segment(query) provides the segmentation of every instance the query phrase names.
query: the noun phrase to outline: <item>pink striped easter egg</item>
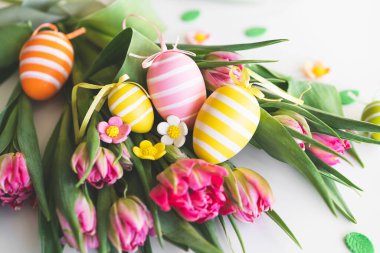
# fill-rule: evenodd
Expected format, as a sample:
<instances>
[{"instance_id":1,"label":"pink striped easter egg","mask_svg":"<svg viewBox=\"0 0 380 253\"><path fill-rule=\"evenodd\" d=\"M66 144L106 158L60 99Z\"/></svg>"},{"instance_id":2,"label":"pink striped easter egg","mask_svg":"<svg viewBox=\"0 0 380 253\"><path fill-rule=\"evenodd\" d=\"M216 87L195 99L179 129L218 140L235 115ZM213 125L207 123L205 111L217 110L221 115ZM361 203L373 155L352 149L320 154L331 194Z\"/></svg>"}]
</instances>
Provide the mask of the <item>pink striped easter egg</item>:
<instances>
[{"instance_id":1,"label":"pink striped easter egg","mask_svg":"<svg viewBox=\"0 0 380 253\"><path fill-rule=\"evenodd\" d=\"M156 58L147 73L147 81L148 91L151 97L153 104L160 115L165 119L170 115L174 115L178 117L190 127L193 126L198 112L206 99L206 90L204 81L201 73L195 62L189 57L181 53L168 51L163 53Z\"/></svg>"}]
</instances>

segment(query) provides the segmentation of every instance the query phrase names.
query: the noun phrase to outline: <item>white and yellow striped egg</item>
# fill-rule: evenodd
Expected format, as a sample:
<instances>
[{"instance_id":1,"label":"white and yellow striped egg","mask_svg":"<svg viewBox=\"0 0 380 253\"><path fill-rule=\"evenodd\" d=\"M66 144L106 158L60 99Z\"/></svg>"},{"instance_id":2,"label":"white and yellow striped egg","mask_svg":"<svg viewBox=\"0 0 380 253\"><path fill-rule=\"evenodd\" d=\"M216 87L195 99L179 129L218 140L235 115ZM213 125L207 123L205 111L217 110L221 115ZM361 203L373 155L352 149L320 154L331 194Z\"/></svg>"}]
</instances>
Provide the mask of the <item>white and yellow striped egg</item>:
<instances>
[{"instance_id":1,"label":"white and yellow striped egg","mask_svg":"<svg viewBox=\"0 0 380 253\"><path fill-rule=\"evenodd\" d=\"M224 86L214 91L207 99L198 114L195 122L193 136L193 148L198 157L211 163L216 164L226 161L242 150L247 144L252 137L256 130L260 120L260 108L256 98L248 93L246 89L236 86Z\"/></svg>"},{"instance_id":2,"label":"white and yellow striped egg","mask_svg":"<svg viewBox=\"0 0 380 253\"><path fill-rule=\"evenodd\" d=\"M115 86L111 91L108 96L108 106L110 111L113 115L121 117L123 121L131 126L133 132L140 133L146 133L150 131L153 125L154 119L153 107L149 99L142 89L136 84L132 82L125 83L121 83Z\"/></svg>"},{"instance_id":3,"label":"white and yellow striped egg","mask_svg":"<svg viewBox=\"0 0 380 253\"><path fill-rule=\"evenodd\" d=\"M380 99L379 101L375 101L367 105L364 110L362 116L362 120L364 121L378 125L380 125ZM380 140L380 133L372 133L371 132L370 137L376 140Z\"/></svg>"}]
</instances>

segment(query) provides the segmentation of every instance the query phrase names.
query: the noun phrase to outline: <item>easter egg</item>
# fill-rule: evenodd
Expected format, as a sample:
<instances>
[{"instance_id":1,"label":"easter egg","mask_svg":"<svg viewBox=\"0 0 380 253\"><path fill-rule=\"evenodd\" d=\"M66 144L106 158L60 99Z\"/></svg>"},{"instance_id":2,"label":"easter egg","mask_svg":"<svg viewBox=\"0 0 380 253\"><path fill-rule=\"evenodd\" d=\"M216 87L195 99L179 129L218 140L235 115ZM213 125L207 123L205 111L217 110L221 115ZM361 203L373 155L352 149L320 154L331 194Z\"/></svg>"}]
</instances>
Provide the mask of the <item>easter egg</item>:
<instances>
[{"instance_id":1,"label":"easter egg","mask_svg":"<svg viewBox=\"0 0 380 253\"><path fill-rule=\"evenodd\" d=\"M364 109L362 116L362 120L364 121L378 125L380 125L380 101L374 101L366 106ZM380 140L380 133L372 133L370 134L371 138L372 138L376 140Z\"/></svg>"},{"instance_id":2,"label":"easter egg","mask_svg":"<svg viewBox=\"0 0 380 253\"><path fill-rule=\"evenodd\" d=\"M192 127L198 112L206 99L206 89L202 74L194 61L189 57L181 53L168 51L161 54L154 60L147 73L147 86L153 104L160 115L165 119L170 115L174 115L178 117L187 124L188 127Z\"/></svg>"},{"instance_id":3,"label":"easter egg","mask_svg":"<svg viewBox=\"0 0 380 253\"><path fill-rule=\"evenodd\" d=\"M154 115L152 105L146 94L144 92L139 86L132 82L126 83L121 83L112 88L108 96L108 106L110 111L113 115L121 117L124 123L126 123L130 125L133 132L140 133L145 133L150 131L153 125L154 119Z\"/></svg>"},{"instance_id":4,"label":"easter egg","mask_svg":"<svg viewBox=\"0 0 380 253\"><path fill-rule=\"evenodd\" d=\"M19 70L22 87L25 93L31 98L37 100L45 100L51 97L58 92L66 81L71 72L74 56L73 48L71 43L64 34L57 31L48 31L44 30L32 35L24 45L20 53L20 66Z\"/></svg>"},{"instance_id":5,"label":"easter egg","mask_svg":"<svg viewBox=\"0 0 380 253\"><path fill-rule=\"evenodd\" d=\"M251 95L243 88L236 86L223 86L214 91L208 98L200 110L196 119L193 132L193 148L198 157L214 164L223 162L231 158L243 149L251 139L256 130L260 120L260 107L255 97Z\"/></svg>"}]
</instances>

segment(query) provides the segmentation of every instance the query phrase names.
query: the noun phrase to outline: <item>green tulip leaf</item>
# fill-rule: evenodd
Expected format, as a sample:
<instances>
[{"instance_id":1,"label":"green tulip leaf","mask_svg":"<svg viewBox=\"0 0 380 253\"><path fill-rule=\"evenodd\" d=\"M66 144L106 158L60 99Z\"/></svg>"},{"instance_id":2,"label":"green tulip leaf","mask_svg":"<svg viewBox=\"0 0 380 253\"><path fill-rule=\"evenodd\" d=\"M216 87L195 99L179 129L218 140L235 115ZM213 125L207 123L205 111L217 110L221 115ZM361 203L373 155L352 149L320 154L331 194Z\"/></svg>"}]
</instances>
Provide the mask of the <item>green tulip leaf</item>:
<instances>
[{"instance_id":1,"label":"green tulip leaf","mask_svg":"<svg viewBox=\"0 0 380 253\"><path fill-rule=\"evenodd\" d=\"M17 105L11 112L9 116L8 118L7 116L7 121L5 126L0 135L0 154L11 144L15 134L15 128L17 124L17 116L18 112Z\"/></svg>"},{"instance_id":2,"label":"green tulip leaf","mask_svg":"<svg viewBox=\"0 0 380 253\"><path fill-rule=\"evenodd\" d=\"M248 37L256 37L264 35L267 31L268 30L264 27L250 27L245 30L245 35Z\"/></svg>"},{"instance_id":3,"label":"green tulip leaf","mask_svg":"<svg viewBox=\"0 0 380 253\"><path fill-rule=\"evenodd\" d=\"M18 119L16 131L17 133L17 142L21 152L24 154L26 161L28 169L36 196L38 201L39 207L49 221L50 215L45 192L45 188L43 176L43 170L40 152L39 149L38 141L34 123L31 103L28 98L24 94L19 98L18 107Z\"/></svg>"},{"instance_id":4,"label":"green tulip leaf","mask_svg":"<svg viewBox=\"0 0 380 253\"><path fill-rule=\"evenodd\" d=\"M181 16L181 20L185 22L188 22L193 21L199 17L200 15L200 10L198 10L194 9L196 10L191 10L184 12Z\"/></svg>"},{"instance_id":5,"label":"green tulip leaf","mask_svg":"<svg viewBox=\"0 0 380 253\"><path fill-rule=\"evenodd\" d=\"M372 243L368 237L360 233L354 232L353 232L346 235L344 240L345 240L346 245L350 250L353 253L373 253L375 252L374 247Z\"/></svg>"},{"instance_id":6,"label":"green tulip leaf","mask_svg":"<svg viewBox=\"0 0 380 253\"><path fill-rule=\"evenodd\" d=\"M98 248L99 253L108 253L109 246L108 239L107 234L108 236L109 216L109 212L115 198L115 194L113 188L107 186L98 191L98 193L96 210L97 212L97 233L99 241L99 250Z\"/></svg>"},{"instance_id":7,"label":"green tulip leaf","mask_svg":"<svg viewBox=\"0 0 380 253\"><path fill-rule=\"evenodd\" d=\"M360 93L359 90L342 90L344 91L340 91L339 93L342 105L349 105L355 102L359 96Z\"/></svg>"}]
</instances>

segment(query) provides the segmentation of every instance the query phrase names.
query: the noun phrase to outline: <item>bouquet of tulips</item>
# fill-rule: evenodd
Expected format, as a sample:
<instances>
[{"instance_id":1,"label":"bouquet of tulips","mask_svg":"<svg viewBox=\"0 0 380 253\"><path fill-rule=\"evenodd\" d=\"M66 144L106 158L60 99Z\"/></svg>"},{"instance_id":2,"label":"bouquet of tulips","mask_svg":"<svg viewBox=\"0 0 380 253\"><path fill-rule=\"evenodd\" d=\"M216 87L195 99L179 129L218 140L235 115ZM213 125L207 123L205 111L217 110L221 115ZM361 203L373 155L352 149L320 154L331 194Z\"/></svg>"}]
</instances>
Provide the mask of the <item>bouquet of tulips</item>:
<instances>
[{"instance_id":1,"label":"bouquet of tulips","mask_svg":"<svg viewBox=\"0 0 380 253\"><path fill-rule=\"evenodd\" d=\"M238 168L229 160L247 144L263 150L273 157L297 169L315 188L333 213L339 212L351 221L355 219L337 189L336 183L361 191L360 187L332 167L342 160L350 164L346 152L362 164L353 146L354 142L380 144L380 141L363 136L364 132L380 132L380 126L343 117L340 99L334 86L308 81L297 80L259 65L269 60L245 59L235 52L265 47L285 40L275 40L244 44L209 46L176 44L172 46L165 43L160 32L162 25L149 7L149 1L117 0L106 7L95 1L54 2L34 5L27 1L0 9L1 18L0 36L6 43L0 54L1 80L15 71L20 59L20 80L0 116L0 203L17 209L28 199L36 197L39 212L41 247L42 252L62 252L65 244L85 253L90 248L103 252L153 252L150 237L156 237L162 246L166 240L182 249L206 253L223 252L216 230L220 225L227 235L226 220L231 223L245 252L236 221L253 223L264 212L299 245L295 236L274 210L273 195L268 182L250 168ZM32 116L30 98L39 100L53 96L64 83L63 92L66 99L66 105L41 159ZM51 44L35 45L37 39L49 40L45 28L68 33L65 37L72 40L72 50L66 51L70 43L65 40L54 48L56 55L67 61L62 66L48 65L51 60ZM42 65L50 70L43 73L32 64ZM20 21L11 13L25 13ZM53 71L68 73L64 79ZM72 57L72 70L66 64ZM55 85L54 89L46 88L51 84ZM158 36L160 44L154 43ZM50 40L57 44L57 38ZM89 2L93 8L87 9Z\"/></svg>"}]
</instances>

